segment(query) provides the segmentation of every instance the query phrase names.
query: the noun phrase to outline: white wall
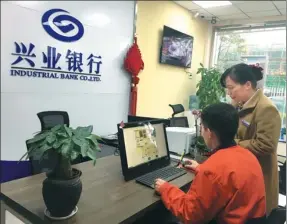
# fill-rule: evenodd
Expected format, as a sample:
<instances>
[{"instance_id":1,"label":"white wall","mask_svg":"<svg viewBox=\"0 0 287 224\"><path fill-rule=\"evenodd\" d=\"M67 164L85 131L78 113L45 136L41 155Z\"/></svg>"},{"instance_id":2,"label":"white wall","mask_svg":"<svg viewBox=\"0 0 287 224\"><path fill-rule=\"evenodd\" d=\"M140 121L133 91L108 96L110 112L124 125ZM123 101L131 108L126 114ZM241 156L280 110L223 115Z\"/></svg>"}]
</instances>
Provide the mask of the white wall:
<instances>
[{"instance_id":1,"label":"white wall","mask_svg":"<svg viewBox=\"0 0 287 224\"><path fill-rule=\"evenodd\" d=\"M38 112L50 110L63 110L69 113L71 127L94 125L94 133L101 135L117 132L116 124L127 120L129 100L129 76L122 68L125 53L132 42L133 35L134 1L40 1L21 2L23 1L5 2L1 1L1 160L18 160L26 150L25 141L31 137L36 132L40 130L40 123L36 115ZM42 52L47 52L47 46L56 47L58 53L62 54L58 64L63 70L67 71L67 63L65 57L68 49L78 52L83 54L83 72L88 74L87 58L91 53L102 56L101 75L101 82L76 80L13 76L10 75L11 65L18 57L11 54L15 52L15 46L14 42L27 44L32 43L36 46L33 51L36 55L34 69L43 66ZM43 28L41 20L43 13L53 8L59 8L67 11L84 25L84 36L76 42L62 42L50 36ZM17 67L29 67L24 59ZM78 31L75 29L68 34Z\"/></svg>"}]
</instances>

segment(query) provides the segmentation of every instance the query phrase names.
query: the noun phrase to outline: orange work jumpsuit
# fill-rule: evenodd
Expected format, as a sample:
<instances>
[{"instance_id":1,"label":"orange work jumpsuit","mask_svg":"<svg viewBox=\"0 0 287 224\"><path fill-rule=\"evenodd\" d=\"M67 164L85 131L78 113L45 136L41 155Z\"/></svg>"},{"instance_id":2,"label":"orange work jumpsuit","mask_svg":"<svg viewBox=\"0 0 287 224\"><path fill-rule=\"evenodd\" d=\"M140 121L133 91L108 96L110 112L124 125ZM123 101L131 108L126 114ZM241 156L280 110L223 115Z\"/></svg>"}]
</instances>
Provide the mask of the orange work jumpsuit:
<instances>
[{"instance_id":1,"label":"orange work jumpsuit","mask_svg":"<svg viewBox=\"0 0 287 224\"><path fill-rule=\"evenodd\" d=\"M162 185L159 190L164 205L178 218L184 223L201 224L214 220L220 224L242 224L249 220L254 218L265 217L266 211L266 203L264 182L262 170L256 158L250 151L238 146L231 147L219 150L208 158L204 163L198 166L195 172L195 177L188 192L184 193L183 191L167 182Z\"/></svg>"}]
</instances>

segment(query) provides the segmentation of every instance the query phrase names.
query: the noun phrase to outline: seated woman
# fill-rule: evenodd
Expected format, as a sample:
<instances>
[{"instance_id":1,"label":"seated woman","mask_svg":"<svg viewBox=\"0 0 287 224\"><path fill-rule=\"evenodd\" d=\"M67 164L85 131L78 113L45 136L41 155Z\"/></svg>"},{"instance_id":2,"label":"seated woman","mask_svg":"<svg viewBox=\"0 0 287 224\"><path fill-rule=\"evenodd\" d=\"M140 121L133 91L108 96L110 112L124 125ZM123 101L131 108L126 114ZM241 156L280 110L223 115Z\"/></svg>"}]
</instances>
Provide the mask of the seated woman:
<instances>
[{"instance_id":1,"label":"seated woman","mask_svg":"<svg viewBox=\"0 0 287 224\"><path fill-rule=\"evenodd\" d=\"M207 146L212 150L212 154L204 163L199 165L196 161L189 160L187 165L184 166L187 170L195 172L195 177L188 192L185 193L175 186L160 179L156 179L155 189L161 196L163 202L167 209L171 211L174 216L184 223L200 224L212 221L219 224L223 224L265 223L266 217L266 203L264 182L263 175L260 165L256 157L248 150L236 145L234 138L238 128L239 118L236 109L231 105L223 103L211 105L204 109L201 115L201 132Z\"/></svg>"}]
</instances>

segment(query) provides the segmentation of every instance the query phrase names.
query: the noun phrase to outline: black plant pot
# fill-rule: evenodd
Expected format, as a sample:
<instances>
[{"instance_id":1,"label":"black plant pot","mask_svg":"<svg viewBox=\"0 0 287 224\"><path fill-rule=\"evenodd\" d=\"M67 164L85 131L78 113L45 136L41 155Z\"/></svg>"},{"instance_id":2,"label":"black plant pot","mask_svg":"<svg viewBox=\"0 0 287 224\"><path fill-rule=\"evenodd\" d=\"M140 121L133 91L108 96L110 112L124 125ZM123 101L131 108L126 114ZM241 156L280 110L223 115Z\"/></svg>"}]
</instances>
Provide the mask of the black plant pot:
<instances>
[{"instance_id":1,"label":"black plant pot","mask_svg":"<svg viewBox=\"0 0 287 224\"><path fill-rule=\"evenodd\" d=\"M72 178L67 180L63 180L52 178L48 176L43 182L42 193L45 204L52 217L65 217L70 215L75 208L80 198L82 190L82 183L80 177L82 173L78 170L73 168L72 170L73 174Z\"/></svg>"}]
</instances>

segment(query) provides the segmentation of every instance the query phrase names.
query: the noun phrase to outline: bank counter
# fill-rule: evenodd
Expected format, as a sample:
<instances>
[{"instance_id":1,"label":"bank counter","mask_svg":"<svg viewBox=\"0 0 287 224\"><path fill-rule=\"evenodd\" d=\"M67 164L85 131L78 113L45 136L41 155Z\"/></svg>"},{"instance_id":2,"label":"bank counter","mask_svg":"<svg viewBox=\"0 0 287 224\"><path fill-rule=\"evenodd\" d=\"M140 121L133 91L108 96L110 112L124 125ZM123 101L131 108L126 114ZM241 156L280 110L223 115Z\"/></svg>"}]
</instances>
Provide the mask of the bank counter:
<instances>
[{"instance_id":1,"label":"bank counter","mask_svg":"<svg viewBox=\"0 0 287 224\"><path fill-rule=\"evenodd\" d=\"M148 212L164 208L159 196L154 194L154 190L145 186L138 184L134 180L126 182L123 177L121 169L120 156L107 156L97 160L95 167L91 161L75 165L74 167L82 171L81 181L82 179L83 189L81 197L77 206L78 210L77 214L68 220L60 221L53 221L44 216L45 205L42 196L42 182L46 177L44 173L8 182L1 185L1 223L10 224L4 220L16 216L25 223L34 223L38 224L43 223L91 224L98 223L112 224L121 223L133 223L143 219ZM193 173L188 173L176 179L170 182L184 190L189 188L190 184L194 177Z\"/></svg>"}]
</instances>

